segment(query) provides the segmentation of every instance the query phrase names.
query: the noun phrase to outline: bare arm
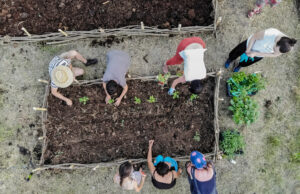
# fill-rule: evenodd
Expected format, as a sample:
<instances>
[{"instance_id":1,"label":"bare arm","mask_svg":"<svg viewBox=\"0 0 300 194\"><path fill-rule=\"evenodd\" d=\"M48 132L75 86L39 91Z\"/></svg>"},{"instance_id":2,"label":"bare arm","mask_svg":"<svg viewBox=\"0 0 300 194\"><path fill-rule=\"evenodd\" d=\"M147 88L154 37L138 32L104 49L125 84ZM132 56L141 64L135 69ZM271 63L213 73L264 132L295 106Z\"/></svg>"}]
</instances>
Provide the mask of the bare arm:
<instances>
[{"instance_id":1,"label":"bare arm","mask_svg":"<svg viewBox=\"0 0 300 194\"><path fill-rule=\"evenodd\" d=\"M142 179L140 184L136 186L136 189L135 187L136 192L140 192L143 187L145 180L146 176L142 176Z\"/></svg>"},{"instance_id":2,"label":"bare arm","mask_svg":"<svg viewBox=\"0 0 300 194\"><path fill-rule=\"evenodd\" d=\"M261 31L256 33L251 37L251 39L249 41L246 51L246 53L251 52L252 47L256 40L260 40L263 39L265 32L266 31Z\"/></svg>"},{"instance_id":3,"label":"bare arm","mask_svg":"<svg viewBox=\"0 0 300 194\"><path fill-rule=\"evenodd\" d=\"M174 178L179 178L182 172L182 169L180 168L179 167L178 172L174 171L171 172L174 174Z\"/></svg>"},{"instance_id":4,"label":"bare arm","mask_svg":"<svg viewBox=\"0 0 300 194\"><path fill-rule=\"evenodd\" d=\"M173 81L171 88L173 88L176 89L174 88L178 85L177 84L181 83L185 83L186 81L184 76L182 76L178 78Z\"/></svg>"},{"instance_id":5,"label":"bare arm","mask_svg":"<svg viewBox=\"0 0 300 194\"><path fill-rule=\"evenodd\" d=\"M53 95L58 98L64 101L70 106L72 105L72 101L68 98L67 98L60 93L59 93L57 88L51 88L51 91L52 95Z\"/></svg>"},{"instance_id":6,"label":"bare arm","mask_svg":"<svg viewBox=\"0 0 300 194\"><path fill-rule=\"evenodd\" d=\"M277 52L271 53L265 53L255 52L251 52L251 55L255 56L266 57L277 57L281 55L282 54Z\"/></svg>"},{"instance_id":7,"label":"bare arm","mask_svg":"<svg viewBox=\"0 0 300 194\"><path fill-rule=\"evenodd\" d=\"M115 105L118 106L120 105L121 101L127 92L128 90L128 86L126 83L126 85L123 89L122 93L121 94L117 99Z\"/></svg>"},{"instance_id":8,"label":"bare arm","mask_svg":"<svg viewBox=\"0 0 300 194\"><path fill-rule=\"evenodd\" d=\"M155 140L150 140L149 142L149 146L147 159L148 167L150 171L151 174L153 174L155 170L154 163L153 165L152 158L152 148L154 141Z\"/></svg>"}]
</instances>

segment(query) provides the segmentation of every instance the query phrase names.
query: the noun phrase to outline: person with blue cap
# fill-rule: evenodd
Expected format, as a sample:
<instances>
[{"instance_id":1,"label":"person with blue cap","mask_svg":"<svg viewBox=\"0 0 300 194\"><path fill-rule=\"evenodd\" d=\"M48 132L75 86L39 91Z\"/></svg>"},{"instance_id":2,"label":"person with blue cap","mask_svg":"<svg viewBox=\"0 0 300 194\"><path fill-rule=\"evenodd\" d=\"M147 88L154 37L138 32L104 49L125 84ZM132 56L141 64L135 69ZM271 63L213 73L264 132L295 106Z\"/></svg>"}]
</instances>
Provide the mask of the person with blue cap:
<instances>
[{"instance_id":1,"label":"person with blue cap","mask_svg":"<svg viewBox=\"0 0 300 194\"><path fill-rule=\"evenodd\" d=\"M207 162L204 156L204 155L197 151L193 151L190 156L190 160L191 161L186 164L186 168L188 176L188 180L190 184L190 190L192 194L217 194L216 183L216 173L211 162Z\"/></svg>"},{"instance_id":2,"label":"person with blue cap","mask_svg":"<svg viewBox=\"0 0 300 194\"><path fill-rule=\"evenodd\" d=\"M182 171L178 166L177 162L173 159L169 157L164 158L162 155L157 156L153 164L152 159L152 148L154 141L155 140L150 140L149 143L149 147L147 159L148 167L152 176L152 182L155 187L159 189L169 189L175 186L176 182L176 177L177 179L180 175Z\"/></svg>"}]
</instances>

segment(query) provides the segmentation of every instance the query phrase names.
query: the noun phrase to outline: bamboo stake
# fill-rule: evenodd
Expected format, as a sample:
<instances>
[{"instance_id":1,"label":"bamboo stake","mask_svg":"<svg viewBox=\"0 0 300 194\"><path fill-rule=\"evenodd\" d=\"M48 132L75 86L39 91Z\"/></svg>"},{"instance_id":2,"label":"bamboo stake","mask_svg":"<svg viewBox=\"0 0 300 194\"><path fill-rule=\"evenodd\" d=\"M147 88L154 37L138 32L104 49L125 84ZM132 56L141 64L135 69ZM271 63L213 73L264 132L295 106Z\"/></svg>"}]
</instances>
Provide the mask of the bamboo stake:
<instances>
[{"instance_id":1,"label":"bamboo stake","mask_svg":"<svg viewBox=\"0 0 300 194\"><path fill-rule=\"evenodd\" d=\"M59 32L63 34L63 35L67 37L69 35L67 33L60 29L58 29Z\"/></svg>"},{"instance_id":2,"label":"bamboo stake","mask_svg":"<svg viewBox=\"0 0 300 194\"><path fill-rule=\"evenodd\" d=\"M45 83L45 84L49 84L50 83L46 80L40 79L38 79L38 82Z\"/></svg>"},{"instance_id":3,"label":"bamboo stake","mask_svg":"<svg viewBox=\"0 0 300 194\"><path fill-rule=\"evenodd\" d=\"M180 23L178 26L178 30L180 33L182 25Z\"/></svg>"},{"instance_id":4,"label":"bamboo stake","mask_svg":"<svg viewBox=\"0 0 300 194\"><path fill-rule=\"evenodd\" d=\"M20 29L23 30L26 34L29 38L30 37L33 36L23 27Z\"/></svg>"},{"instance_id":5,"label":"bamboo stake","mask_svg":"<svg viewBox=\"0 0 300 194\"><path fill-rule=\"evenodd\" d=\"M105 2L101 3L104 5L110 2L111 1L107 1Z\"/></svg>"},{"instance_id":6,"label":"bamboo stake","mask_svg":"<svg viewBox=\"0 0 300 194\"><path fill-rule=\"evenodd\" d=\"M34 107L33 106L33 110L38 111L47 111L47 109L46 108Z\"/></svg>"},{"instance_id":7,"label":"bamboo stake","mask_svg":"<svg viewBox=\"0 0 300 194\"><path fill-rule=\"evenodd\" d=\"M145 23L141 22L141 29L144 30L145 29L144 24Z\"/></svg>"}]
</instances>

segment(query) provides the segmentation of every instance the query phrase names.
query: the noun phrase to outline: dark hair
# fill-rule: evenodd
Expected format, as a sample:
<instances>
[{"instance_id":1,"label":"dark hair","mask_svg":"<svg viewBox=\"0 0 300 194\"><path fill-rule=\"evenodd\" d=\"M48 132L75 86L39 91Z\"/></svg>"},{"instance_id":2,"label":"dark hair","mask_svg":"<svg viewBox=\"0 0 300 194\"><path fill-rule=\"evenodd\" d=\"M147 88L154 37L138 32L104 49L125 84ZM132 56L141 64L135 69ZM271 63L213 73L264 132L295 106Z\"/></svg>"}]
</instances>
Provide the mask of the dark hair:
<instances>
[{"instance_id":1,"label":"dark hair","mask_svg":"<svg viewBox=\"0 0 300 194\"><path fill-rule=\"evenodd\" d=\"M159 162L156 166L156 171L160 176L164 176L164 175L168 174L168 173L170 170L169 166L164 162Z\"/></svg>"},{"instance_id":2,"label":"dark hair","mask_svg":"<svg viewBox=\"0 0 300 194\"><path fill-rule=\"evenodd\" d=\"M112 95L116 93L118 88L118 84L113 80L111 80L107 83L106 88L106 89L109 95Z\"/></svg>"},{"instance_id":3,"label":"dark hair","mask_svg":"<svg viewBox=\"0 0 300 194\"><path fill-rule=\"evenodd\" d=\"M208 168L214 167L213 166L213 165L211 161L207 161L206 165L203 167L203 169L208 170Z\"/></svg>"},{"instance_id":4,"label":"dark hair","mask_svg":"<svg viewBox=\"0 0 300 194\"><path fill-rule=\"evenodd\" d=\"M193 80L190 85L189 91L194 94L198 94L202 91L203 87L201 83L201 80Z\"/></svg>"},{"instance_id":5,"label":"dark hair","mask_svg":"<svg viewBox=\"0 0 300 194\"><path fill-rule=\"evenodd\" d=\"M131 163L129 162L124 162L126 163L122 163L119 168L120 184L121 187L123 182L123 181L125 178L130 176L132 169L133 168Z\"/></svg>"},{"instance_id":6,"label":"dark hair","mask_svg":"<svg viewBox=\"0 0 300 194\"><path fill-rule=\"evenodd\" d=\"M277 46L279 46L279 51L282 53L286 53L290 51L292 47L296 44L297 40L292 38L292 39L287 37L283 37L277 42Z\"/></svg>"}]
</instances>

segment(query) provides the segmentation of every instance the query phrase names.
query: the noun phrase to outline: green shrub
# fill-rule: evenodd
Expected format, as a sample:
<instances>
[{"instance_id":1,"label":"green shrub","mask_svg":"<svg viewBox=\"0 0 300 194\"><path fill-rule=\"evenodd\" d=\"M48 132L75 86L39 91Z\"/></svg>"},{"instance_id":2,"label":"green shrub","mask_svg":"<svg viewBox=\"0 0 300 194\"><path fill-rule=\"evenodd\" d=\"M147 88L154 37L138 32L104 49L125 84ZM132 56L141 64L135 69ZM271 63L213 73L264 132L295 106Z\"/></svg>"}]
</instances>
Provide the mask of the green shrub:
<instances>
[{"instance_id":1,"label":"green shrub","mask_svg":"<svg viewBox=\"0 0 300 194\"><path fill-rule=\"evenodd\" d=\"M244 141L243 136L241 136L237 130L227 130L223 132L222 132L221 136L223 137L222 141L220 142L220 146L226 156L231 159L234 155L236 153L243 150L245 146L245 142Z\"/></svg>"},{"instance_id":2,"label":"green shrub","mask_svg":"<svg viewBox=\"0 0 300 194\"><path fill-rule=\"evenodd\" d=\"M226 80L229 85L231 89L230 88L230 92L233 96L237 96L241 95L242 91L243 90L244 90L248 93L246 94L252 94L257 92L265 87L265 82L261 75L259 74L251 73L253 74L246 74L243 72L237 72L233 74L233 75L230 79Z\"/></svg>"},{"instance_id":3,"label":"green shrub","mask_svg":"<svg viewBox=\"0 0 300 194\"><path fill-rule=\"evenodd\" d=\"M241 96L237 97L233 97L230 101L230 103L229 110L233 112L233 119L236 124L246 124L248 125L252 123L257 120L259 114L258 109L258 104L252 99L247 95L244 92Z\"/></svg>"}]
</instances>

